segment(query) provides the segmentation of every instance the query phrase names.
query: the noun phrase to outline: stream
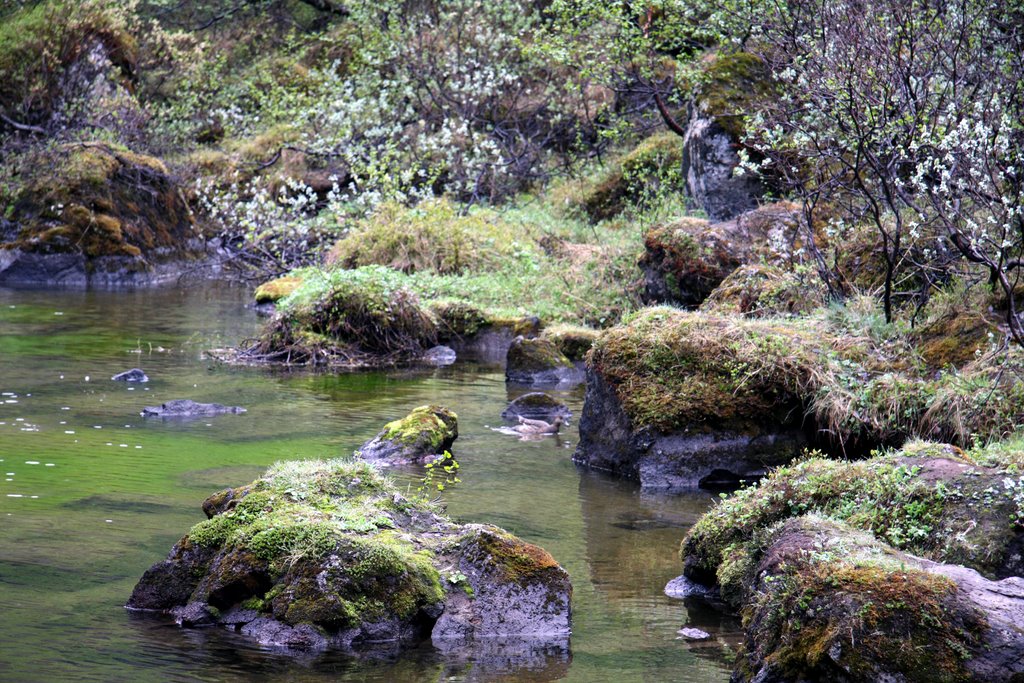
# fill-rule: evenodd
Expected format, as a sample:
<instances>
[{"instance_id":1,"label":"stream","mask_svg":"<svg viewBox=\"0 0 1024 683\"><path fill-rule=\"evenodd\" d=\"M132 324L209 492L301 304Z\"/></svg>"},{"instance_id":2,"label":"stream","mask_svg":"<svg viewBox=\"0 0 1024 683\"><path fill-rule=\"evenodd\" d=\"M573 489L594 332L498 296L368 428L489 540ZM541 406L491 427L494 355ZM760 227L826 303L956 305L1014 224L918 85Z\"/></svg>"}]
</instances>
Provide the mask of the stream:
<instances>
[{"instance_id":1,"label":"stream","mask_svg":"<svg viewBox=\"0 0 1024 683\"><path fill-rule=\"evenodd\" d=\"M332 373L224 366L204 357L203 350L233 345L255 333L261 321L248 305L250 290L212 282L198 287L127 292L0 290L0 681L429 681L452 680L708 682L728 680L738 623L711 609L666 597L661 589L682 569L676 551L686 530L712 502L711 494L666 495L643 492L634 484L577 469L571 462L584 388L557 393L575 412L571 427L562 435L528 443L495 431L506 403L525 390L506 387L501 366L460 362L447 368L350 373ZM204 516L199 505L211 492L253 481L274 461L347 456L386 423L425 403L440 403L458 412L460 435L453 450L461 465L461 483L443 492L449 514L458 520L496 524L548 550L568 570L574 585L571 647L518 658L471 652L442 655L428 643L403 653L353 658L335 654L287 654L218 629L182 630L167 616L127 612L123 606L139 576ZM179 398L244 406L249 412L184 422L141 418L141 408ZM151 377L146 385L112 382L110 376L136 366ZM676 634L686 624L712 633L711 641L687 644ZM421 472L394 471L398 484L415 492Z\"/></svg>"}]
</instances>

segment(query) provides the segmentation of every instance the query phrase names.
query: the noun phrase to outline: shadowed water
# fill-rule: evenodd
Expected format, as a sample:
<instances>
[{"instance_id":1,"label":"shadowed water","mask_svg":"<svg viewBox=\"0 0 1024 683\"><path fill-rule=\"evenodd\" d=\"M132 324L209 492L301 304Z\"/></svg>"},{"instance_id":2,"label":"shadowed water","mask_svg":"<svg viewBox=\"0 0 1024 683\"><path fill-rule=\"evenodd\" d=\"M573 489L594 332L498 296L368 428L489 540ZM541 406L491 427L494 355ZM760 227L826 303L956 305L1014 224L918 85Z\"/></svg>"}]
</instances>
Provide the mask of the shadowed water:
<instances>
[{"instance_id":1,"label":"shadowed water","mask_svg":"<svg viewBox=\"0 0 1024 683\"><path fill-rule=\"evenodd\" d=\"M677 546L685 530L710 503L709 496L654 496L628 484L577 470L569 460L576 440L575 423L560 436L527 442L496 431L501 411L516 392L506 388L500 367L461 363L442 369L345 374L286 372L223 366L204 358L203 349L229 345L254 333L259 324L243 290L216 285L201 288L127 293L0 291L0 680L158 681L311 680L406 681L448 680L725 681L737 625L716 612L664 597L661 587L679 572ZM495 523L549 550L570 573L575 588L571 642L534 649L498 642L469 651L440 652L428 644L399 653L383 650L358 659L337 654L297 656L258 646L223 630L181 630L165 617L127 612L122 607L139 575L202 517L201 500L220 488L249 482L276 460L345 456L387 422L429 402L445 404L458 413L460 437L455 446L462 483L444 492L450 514L463 521ZM249 412L181 422L140 417L141 408L177 398L244 406ZM677 640L676 631L686 623L713 633L712 642L696 645ZM146 385L110 382L111 375L138 365L151 377ZM419 471L395 471L398 483L416 489ZM583 390L561 392L578 418Z\"/></svg>"}]
</instances>

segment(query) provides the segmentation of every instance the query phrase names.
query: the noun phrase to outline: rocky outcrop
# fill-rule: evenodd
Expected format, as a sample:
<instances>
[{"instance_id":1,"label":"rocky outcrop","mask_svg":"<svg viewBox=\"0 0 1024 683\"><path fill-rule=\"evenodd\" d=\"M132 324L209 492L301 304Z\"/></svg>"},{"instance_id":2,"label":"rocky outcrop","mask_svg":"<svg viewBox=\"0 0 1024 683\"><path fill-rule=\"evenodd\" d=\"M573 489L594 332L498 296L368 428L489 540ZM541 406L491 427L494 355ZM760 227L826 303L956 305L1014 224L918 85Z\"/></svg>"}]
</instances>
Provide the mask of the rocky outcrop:
<instances>
[{"instance_id":1,"label":"rocky outcrop","mask_svg":"<svg viewBox=\"0 0 1024 683\"><path fill-rule=\"evenodd\" d=\"M813 680L847 683L877 681L1010 683L1024 677L1024 579L1016 577L993 582L972 569L927 561L893 549L842 524L812 516L791 519L769 534L750 574L745 595L751 610L746 622L747 636L733 678L734 682L783 683Z\"/></svg>"},{"instance_id":2,"label":"rocky outcrop","mask_svg":"<svg viewBox=\"0 0 1024 683\"><path fill-rule=\"evenodd\" d=\"M179 399L166 402L158 406L147 406L139 413L144 417L157 417L169 419L182 418L206 417L224 414L238 414L247 412L245 408L234 406L228 406L217 403L198 403L189 399Z\"/></svg>"},{"instance_id":3,"label":"rocky outcrop","mask_svg":"<svg viewBox=\"0 0 1024 683\"><path fill-rule=\"evenodd\" d=\"M711 432L687 428L676 431L667 431L650 426L639 425L627 414L617 393L597 369L588 367L584 407L579 422L580 440L573 457L574 462L585 467L607 471L639 482L645 488L683 489L732 487L761 478L772 468L790 461L809 443L799 422L786 422L748 430L724 429Z\"/></svg>"},{"instance_id":4,"label":"rocky outcrop","mask_svg":"<svg viewBox=\"0 0 1024 683\"><path fill-rule=\"evenodd\" d=\"M108 143L67 144L37 160L39 170L23 189L13 207L10 230L0 248L0 284L69 285L146 285L177 279L182 273L184 263L206 256L206 248L197 232L192 213L175 179L161 161Z\"/></svg>"},{"instance_id":5,"label":"rocky outcrop","mask_svg":"<svg viewBox=\"0 0 1024 683\"><path fill-rule=\"evenodd\" d=\"M818 357L813 340L802 331L770 327L746 328L729 319L657 308L643 311L628 324L606 331L597 341L588 359L586 396L579 423L580 440L573 458L578 464L635 479L647 488L683 488L729 486L764 475L769 469L793 459L808 442L801 389Z\"/></svg>"},{"instance_id":6,"label":"rocky outcrop","mask_svg":"<svg viewBox=\"0 0 1024 683\"><path fill-rule=\"evenodd\" d=\"M1024 672L1024 528L1020 527L1024 481L1018 474L1024 454L1000 444L965 455L960 449L946 444L914 442L898 451L855 462L813 458L775 471L758 486L741 490L707 512L688 533L681 547L685 579L673 581L672 589L693 594L701 584L744 613L745 643L733 680L791 682L813 680L858 681L1012 681Z\"/></svg>"},{"instance_id":7,"label":"rocky outcrop","mask_svg":"<svg viewBox=\"0 0 1024 683\"><path fill-rule=\"evenodd\" d=\"M742 147L741 141L744 134L743 117L749 113L756 98L765 94L771 81L765 65L754 55L742 53L715 55L705 62L702 88L689 107L689 117L683 142L682 167L690 198L712 221L728 220L756 207L765 189L753 174L737 174L740 158L738 152Z\"/></svg>"},{"instance_id":8,"label":"rocky outcrop","mask_svg":"<svg viewBox=\"0 0 1024 683\"><path fill-rule=\"evenodd\" d=\"M700 305L700 310L716 313L734 313L752 317L807 314L823 306L827 297L827 291L816 273L797 273L773 266L761 264L747 264L739 267L725 278Z\"/></svg>"},{"instance_id":9,"label":"rocky outcrop","mask_svg":"<svg viewBox=\"0 0 1024 683\"><path fill-rule=\"evenodd\" d=\"M472 305L457 301L433 302L430 307L438 326L438 338L451 348L461 357L487 362L503 362L514 339L519 336L534 338L540 331L541 326L539 318L532 316L517 318L503 318L490 315Z\"/></svg>"},{"instance_id":10,"label":"rocky outcrop","mask_svg":"<svg viewBox=\"0 0 1024 683\"><path fill-rule=\"evenodd\" d=\"M740 266L750 263L772 266L788 273L807 257L801 249L805 242L804 222L800 206L789 202L780 202L752 210L730 220L714 223L701 219L686 217L649 229L644 236L645 252L639 263L644 279L644 299L649 303L666 303L689 308L698 306Z\"/></svg>"},{"instance_id":11,"label":"rocky outcrop","mask_svg":"<svg viewBox=\"0 0 1024 683\"><path fill-rule=\"evenodd\" d=\"M500 638L563 646L569 632L571 588L567 574L547 552L492 526L454 524L425 502L406 498L370 465L353 459L279 464L251 485L219 494L204 508L209 516L177 543L166 560L153 565L136 585L126 607L167 612L183 627L218 624L264 644L300 650L392 648L430 640L440 649L459 648Z\"/></svg>"},{"instance_id":12,"label":"rocky outcrop","mask_svg":"<svg viewBox=\"0 0 1024 683\"><path fill-rule=\"evenodd\" d=\"M372 439L363 444L356 453L365 460L389 464L413 464L429 462L450 449L458 436L457 414L444 407L433 405L416 407L408 416L389 423Z\"/></svg>"},{"instance_id":13,"label":"rocky outcrop","mask_svg":"<svg viewBox=\"0 0 1024 683\"><path fill-rule=\"evenodd\" d=\"M520 417L551 422L557 417L568 419L573 414L565 403L543 392L530 392L517 397L506 407L501 416L505 420L515 422Z\"/></svg>"},{"instance_id":14,"label":"rocky outcrop","mask_svg":"<svg viewBox=\"0 0 1024 683\"><path fill-rule=\"evenodd\" d=\"M516 337L510 346L506 358L506 381L522 384L549 384L572 383L582 381L582 374L568 358L562 353L554 342L546 339L528 339L524 337Z\"/></svg>"}]
</instances>

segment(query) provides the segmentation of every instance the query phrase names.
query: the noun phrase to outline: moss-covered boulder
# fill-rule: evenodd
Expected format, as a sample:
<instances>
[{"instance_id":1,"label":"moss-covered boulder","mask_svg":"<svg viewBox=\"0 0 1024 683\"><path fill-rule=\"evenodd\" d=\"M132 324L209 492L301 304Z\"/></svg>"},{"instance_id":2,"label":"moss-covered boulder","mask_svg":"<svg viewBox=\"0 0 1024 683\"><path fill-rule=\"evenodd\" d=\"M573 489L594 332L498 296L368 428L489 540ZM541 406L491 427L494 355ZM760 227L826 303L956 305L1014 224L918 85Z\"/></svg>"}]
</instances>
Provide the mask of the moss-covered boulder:
<instances>
[{"instance_id":1,"label":"moss-covered boulder","mask_svg":"<svg viewBox=\"0 0 1024 683\"><path fill-rule=\"evenodd\" d=\"M914 333L890 327L879 333L850 320L858 303L850 301L845 308L822 309L810 316L753 318L659 307L642 310L626 323L603 333L588 356L586 397L579 424L581 438L574 458L581 464L638 479L646 486L683 487L733 481L758 475L796 455L806 442L846 456L862 456L877 448L900 446L913 437L947 441L963 447L1015 435L1024 405L1024 354L1017 350L986 353L962 367L936 372L919 356Z\"/></svg>"},{"instance_id":2,"label":"moss-covered boulder","mask_svg":"<svg viewBox=\"0 0 1024 683\"><path fill-rule=\"evenodd\" d=\"M517 337L509 347L506 359L506 381L522 384L553 384L577 382L582 380L582 374L568 358L561 352L556 344L548 339Z\"/></svg>"},{"instance_id":3,"label":"moss-covered boulder","mask_svg":"<svg viewBox=\"0 0 1024 683\"><path fill-rule=\"evenodd\" d=\"M707 513L691 530L682 544L685 574L693 580L721 586L723 597L739 605L745 576L752 564L751 554L761 533L783 520L813 511L833 517L868 532L891 546L938 562L964 564L994 579L1024 574L1024 478L1020 474L1024 456L981 452L971 457L954 446L914 441L899 451L861 461L852 462L813 458L775 471L758 486L741 490Z\"/></svg>"},{"instance_id":4,"label":"moss-covered boulder","mask_svg":"<svg viewBox=\"0 0 1024 683\"><path fill-rule=\"evenodd\" d=\"M303 281L301 277L293 275L286 275L263 283L256 288L254 292L254 299L257 304L264 304L275 303L291 294L300 287Z\"/></svg>"},{"instance_id":5,"label":"moss-covered boulder","mask_svg":"<svg viewBox=\"0 0 1024 683\"><path fill-rule=\"evenodd\" d=\"M813 515L794 518L767 530L759 540L743 590L746 637L732 680L761 682L834 681L844 683L890 681L914 683L1019 681L1024 672L1024 579L992 581L965 567L929 562L895 550L869 535L832 520Z\"/></svg>"},{"instance_id":6,"label":"moss-covered boulder","mask_svg":"<svg viewBox=\"0 0 1024 683\"><path fill-rule=\"evenodd\" d=\"M825 341L814 330L685 312L665 307L641 310L629 323L604 332L595 344L587 363L587 389L580 421L580 441L574 456L576 463L639 480L643 486L655 488L685 488L725 484L763 475L768 468L790 461L807 442L803 400Z\"/></svg>"},{"instance_id":7,"label":"moss-covered boulder","mask_svg":"<svg viewBox=\"0 0 1024 683\"><path fill-rule=\"evenodd\" d=\"M758 99L767 96L771 89L771 78L767 66L757 56L744 52L729 54L711 53L702 61L703 73L690 106L690 114L683 142L682 169L691 198L711 220L727 220L755 207L764 190L759 180L750 174L739 175L734 172L741 162L738 153L744 133L743 119L755 108Z\"/></svg>"},{"instance_id":8,"label":"moss-covered boulder","mask_svg":"<svg viewBox=\"0 0 1024 683\"><path fill-rule=\"evenodd\" d=\"M432 315L398 272L380 265L353 270L311 271L302 274L302 282L290 295L279 302L279 310L266 324L256 339L240 350L238 359L246 362L327 365L362 367L416 361L437 342L437 327Z\"/></svg>"},{"instance_id":9,"label":"moss-covered boulder","mask_svg":"<svg viewBox=\"0 0 1024 683\"><path fill-rule=\"evenodd\" d=\"M180 261L205 254L191 211L175 179L161 161L108 143L67 144L39 158L38 168L19 194L10 217L13 229L0 246L0 283L74 284L142 284L180 276Z\"/></svg>"},{"instance_id":10,"label":"moss-covered boulder","mask_svg":"<svg viewBox=\"0 0 1024 683\"><path fill-rule=\"evenodd\" d=\"M194 526L174 547L167 559L146 570L127 603L128 608L171 612L181 626L219 624L267 645L282 645L297 649L367 649L378 643L412 645L427 639L442 642L500 636L563 643L569 632L570 585L567 575L547 552L497 528L454 524L428 502L406 498L369 463L343 460L279 463L253 484L216 495L204 507L210 518Z\"/></svg>"},{"instance_id":11,"label":"moss-covered boulder","mask_svg":"<svg viewBox=\"0 0 1024 683\"><path fill-rule=\"evenodd\" d=\"M760 317L780 315L804 315L820 307L825 303L827 292L817 273L796 273L773 266L760 264L750 264L741 266L727 276L710 294L700 306L700 310L715 313L736 313L752 317Z\"/></svg>"},{"instance_id":12,"label":"moss-covered boulder","mask_svg":"<svg viewBox=\"0 0 1024 683\"><path fill-rule=\"evenodd\" d=\"M530 338L537 336L541 328L540 320L536 316L506 317L492 315L465 301L447 299L430 302L429 307L437 322L438 339L453 348L459 356L487 362L499 362L505 359L512 341L519 336Z\"/></svg>"},{"instance_id":13,"label":"moss-covered boulder","mask_svg":"<svg viewBox=\"0 0 1024 683\"><path fill-rule=\"evenodd\" d=\"M778 267L787 272L803 262L802 248L805 239L802 213L798 204L780 202L747 212L734 219L716 223L694 218L682 218L650 229L644 234L645 252L639 264L644 276L644 299L650 303L669 303L685 307L697 307L734 271L744 264L755 263Z\"/></svg>"},{"instance_id":14,"label":"moss-covered boulder","mask_svg":"<svg viewBox=\"0 0 1024 683\"><path fill-rule=\"evenodd\" d=\"M677 134L669 132L661 132L644 139L633 149L610 164L608 168L594 180L585 184L578 196L571 199L586 217L595 222L612 218L627 211L641 209L665 197L682 193L685 189L684 177L681 170L682 142Z\"/></svg>"},{"instance_id":15,"label":"moss-covered boulder","mask_svg":"<svg viewBox=\"0 0 1024 683\"><path fill-rule=\"evenodd\" d=\"M362 459L390 464L405 464L429 462L450 449L458 436L457 415L447 408L433 405L416 407L406 417L390 422L372 439L363 444L357 452Z\"/></svg>"}]
</instances>

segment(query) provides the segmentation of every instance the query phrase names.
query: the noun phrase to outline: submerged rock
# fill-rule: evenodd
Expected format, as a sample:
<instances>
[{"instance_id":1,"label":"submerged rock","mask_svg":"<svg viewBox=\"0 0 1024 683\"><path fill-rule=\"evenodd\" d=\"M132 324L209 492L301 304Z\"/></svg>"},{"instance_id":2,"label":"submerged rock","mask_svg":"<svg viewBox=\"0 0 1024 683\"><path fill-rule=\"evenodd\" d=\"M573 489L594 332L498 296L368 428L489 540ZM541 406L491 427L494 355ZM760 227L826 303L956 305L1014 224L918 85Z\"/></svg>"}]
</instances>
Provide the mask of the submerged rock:
<instances>
[{"instance_id":1,"label":"submerged rock","mask_svg":"<svg viewBox=\"0 0 1024 683\"><path fill-rule=\"evenodd\" d=\"M450 365L456 361L457 355L455 351L448 346L438 345L427 350L422 357L423 361L432 365L443 366Z\"/></svg>"},{"instance_id":2,"label":"submerged rock","mask_svg":"<svg viewBox=\"0 0 1024 683\"><path fill-rule=\"evenodd\" d=\"M251 485L219 494L204 507L210 519L197 525L173 547L168 559L149 568L135 588L126 607L170 612L183 628L214 623L235 630L261 643L298 649L369 648L376 644L413 645L429 638L437 647L461 647L486 637L521 638L535 646L547 640L560 647L569 633L571 587L567 574L547 552L492 526L454 524L426 501L407 499L370 464L352 460L280 463Z\"/></svg>"},{"instance_id":3,"label":"submerged rock","mask_svg":"<svg viewBox=\"0 0 1024 683\"><path fill-rule=\"evenodd\" d=\"M558 416L567 419L572 416L572 412L565 403L543 392L531 392L515 398L500 415L506 421L516 422L519 417L536 420L551 422Z\"/></svg>"},{"instance_id":4,"label":"submerged rock","mask_svg":"<svg viewBox=\"0 0 1024 683\"><path fill-rule=\"evenodd\" d=\"M110 378L114 381L119 381L135 383L144 383L149 381L149 379L145 372L138 368L134 368L129 370L119 373Z\"/></svg>"},{"instance_id":5,"label":"submerged rock","mask_svg":"<svg viewBox=\"0 0 1024 683\"><path fill-rule=\"evenodd\" d=\"M214 416L227 413L238 414L247 412L245 408L234 406L227 406L217 403L200 403L187 399L167 401L159 406L148 406L143 409L140 414L145 417L182 418Z\"/></svg>"},{"instance_id":6,"label":"submerged rock","mask_svg":"<svg viewBox=\"0 0 1024 683\"><path fill-rule=\"evenodd\" d=\"M528 339L524 337L516 337L509 348L506 359L506 381L523 384L549 384L574 383L582 381L582 374L551 340L544 339Z\"/></svg>"},{"instance_id":7,"label":"submerged rock","mask_svg":"<svg viewBox=\"0 0 1024 683\"><path fill-rule=\"evenodd\" d=\"M428 462L451 448L458 435L457 415L452 411L444 407L433 405L417 407L406 417L389 423L372 439L363 444L356 453L365 460L384 462L388 464L407 464Z\"/></svg>"}]
</instances>

